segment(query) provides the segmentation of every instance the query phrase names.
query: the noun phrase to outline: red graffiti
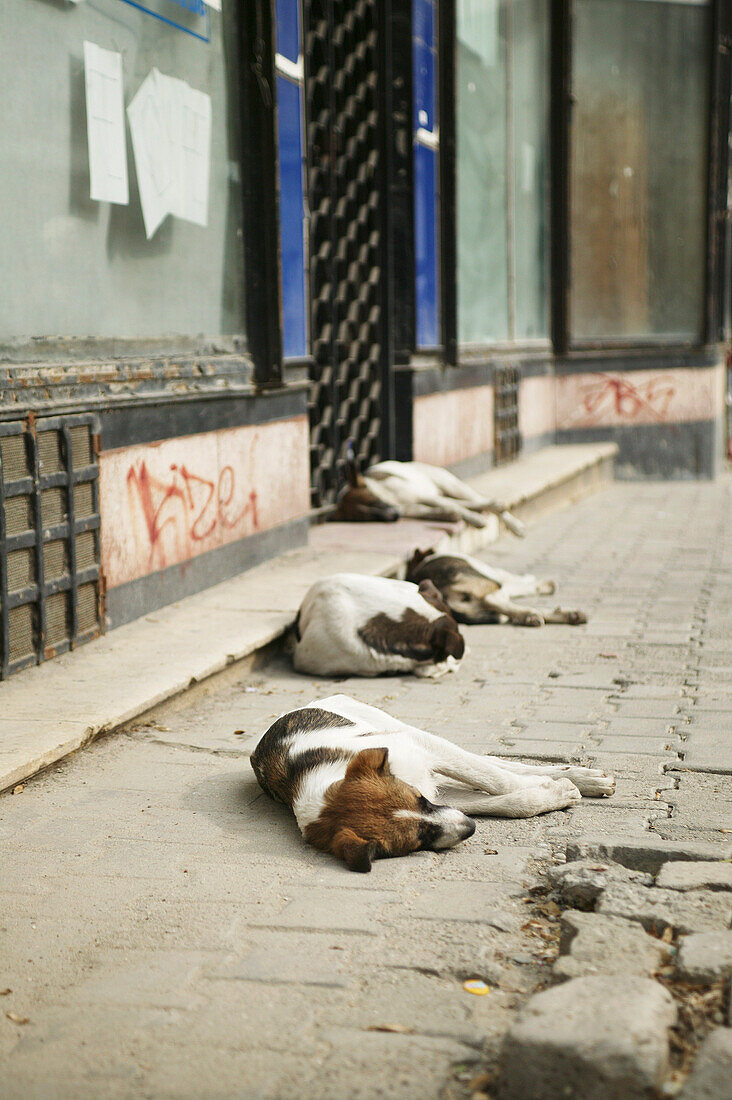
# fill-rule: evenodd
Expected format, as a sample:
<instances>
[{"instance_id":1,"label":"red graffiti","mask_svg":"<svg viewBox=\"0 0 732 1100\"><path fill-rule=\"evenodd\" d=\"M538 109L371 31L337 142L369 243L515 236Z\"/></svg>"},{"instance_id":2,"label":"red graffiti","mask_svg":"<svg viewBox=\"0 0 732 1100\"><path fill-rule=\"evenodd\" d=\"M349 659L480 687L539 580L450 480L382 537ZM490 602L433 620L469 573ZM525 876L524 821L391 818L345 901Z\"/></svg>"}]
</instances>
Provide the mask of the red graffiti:
<instances>
[{"instance_id":1,"label":"red graffiti","mask_svg":"<svg viewBox=\"0 0 732 1100\"><path fill-rule=\"evenodd\" d=\"M228 529L235 527L246 515L250 514L255 531L259 524L257 510L257 492L252 488L245 504L238 509L232 508L236 487L236 480L233 468L227 465L222 468L216 482L192 473L185 465L170 464L170 479L162 480L152 476L144 460L129 469L126 477L128 492L136 500L142 511L150 548L149 568L158 559L158 568L163 568L167 563L162 537L167 528L177 547L176 561L190 556L185 547L186 540L202 541L212 536L218 525Z\"/></svg>"},{"instance_id":2,"label":"red graffiti","mask_svg":"<svg viewBox=\"0 0 732 1100\"><path fill-rule=\"evenodd\" d=\"M585 415L584 422L590 424L602 424L609 413L628 421L642 417L662 422L666 420L669 405L676 393L674 382L670 376L660 376L634 385L621 377L600 374L597 381L586 384L583 388L582 403Z\"/></svg>"}]
</instances>

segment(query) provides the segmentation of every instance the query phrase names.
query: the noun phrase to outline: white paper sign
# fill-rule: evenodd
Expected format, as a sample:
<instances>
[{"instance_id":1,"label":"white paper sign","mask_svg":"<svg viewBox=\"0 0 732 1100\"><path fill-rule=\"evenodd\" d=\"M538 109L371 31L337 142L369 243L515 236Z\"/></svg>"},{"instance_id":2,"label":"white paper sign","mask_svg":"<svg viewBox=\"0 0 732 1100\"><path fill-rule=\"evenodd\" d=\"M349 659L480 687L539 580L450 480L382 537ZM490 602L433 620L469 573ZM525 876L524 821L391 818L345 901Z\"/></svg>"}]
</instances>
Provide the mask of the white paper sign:
<instances>
[{"instance_id":1,"label":"white paper sign","mask_svg":"<svg viewBox=\"0 0 732 1100\"><path fill-rule=\"evenodd\" d=\"M203 0L210 7L218 11L222 11L222 0Z\"/></svg>"},{"instance_id":2,"label":"white paper sign","mask_svg":"<svg viewBox=\"0 0 732 1100\"><path fill-rule=\"evenodd\" d=\"M211 105L209 96L192 88L182 80L164 75L154 68L141 86L128 109L144 222L148 239L152 236L168 213L202 226L207 226L210 163Z\"/></svg>"},{"instance_id":3,"label":"white paper sign","mask_svg":"<svg viewBox=\"0 0 732 1100\"><path fill-rule=\"evenodd\" d=\"M122 61L121 54L101 48L92 42L84 41L88 149L90 172L90 195L93 200L126 205L129 198L125 135Z\"/></svg>"}]
</instances>

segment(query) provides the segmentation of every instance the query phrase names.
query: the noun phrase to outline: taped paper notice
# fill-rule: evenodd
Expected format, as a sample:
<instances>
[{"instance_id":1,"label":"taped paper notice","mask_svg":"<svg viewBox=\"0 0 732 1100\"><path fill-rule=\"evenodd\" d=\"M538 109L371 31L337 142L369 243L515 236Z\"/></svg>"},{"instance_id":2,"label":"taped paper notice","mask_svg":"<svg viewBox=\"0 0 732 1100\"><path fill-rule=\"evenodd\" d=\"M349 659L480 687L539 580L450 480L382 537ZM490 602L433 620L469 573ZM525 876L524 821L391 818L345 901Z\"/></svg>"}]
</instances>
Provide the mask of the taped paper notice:
<instances>
[{"instance_id":1,"label":"taped paper notice","mask_svg":"<svg viewBox=\"0 0 732 1100\"><path fill-rule=\"evenodd\" d=\"M202 226L207 226L210 163L211 105L209 96L192 88L182 80L166 76L154 68L141 86L129 107L128 111L146 234L149 240L167 215L171 214Z\"/></svg>"},{"instance_id":2,"label":"taped paper notice","mask_svg":"<svg viewBox=\"0 0 732 1100\"><path fill-rule=\"evenodd\" d=\"M222 11L222 0L203 0L210 7L218 11Z\"/></svg>"},{"instance_id":3,"label":"taped paper notice","mask_svg":"<svg viewBox=\"0 0 732 1100\"><path fill-rule=\"evenodd\" d=\"M125 135L122 59L119 53L103 49L92 42L84 41L87 129L90 175L90 195L93 200L126 205L129 201Z\"/></svg>"}]
</instances>

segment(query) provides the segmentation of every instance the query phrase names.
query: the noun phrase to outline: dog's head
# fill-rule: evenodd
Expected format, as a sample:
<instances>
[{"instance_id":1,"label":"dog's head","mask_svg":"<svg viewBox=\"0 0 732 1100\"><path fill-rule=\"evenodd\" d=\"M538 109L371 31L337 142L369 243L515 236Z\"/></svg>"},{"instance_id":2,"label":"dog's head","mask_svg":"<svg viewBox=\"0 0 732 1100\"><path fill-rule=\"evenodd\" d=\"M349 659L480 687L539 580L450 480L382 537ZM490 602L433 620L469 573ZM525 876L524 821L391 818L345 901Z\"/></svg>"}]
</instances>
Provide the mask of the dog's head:
<instances>
[{"instance_id":1,"label":"dog's head","mask_svg":"<svg viewBox=\"0 0 732 1100\"><path fill-rule=\"evenodd\" d=\"M394 522L400 518L399 510L392 504L380 498L373 484L369 484L360 471L356 460L351 452L346 459L347 469L347 483L339 492L334 519L349 522Z\"/></svg>"},{"instance_id":2,"label":"dog's head","mask_svg":"<svg viewBox=\"0 0 732 1100\"><path fill-rule=\"evenodd\" d=\"M450 614L458 623L469 624L489 623L497 621L497 614L487 601L499 587L498 583L484 576L466 560L458 555L435 555L417 550L407 565L407 579L419 584L421 593L423 585L429 582L433 585Z\"/></svg>"},{"instance_id":3,"label":"dog's head","mask_svg":"<svg viewBox=\"0 0 732 1100\"><path fill-rule=\"evenodd\" d=\"M414 788L400 780L390 771L387 748L369 748L357 753L350 762L343 780L336 783L326 792L325 805L317 819L305 827L305 838L309 843L342 859L351 871L368 872L374 859L401 856L420 850L441 850L449 848L473 834L476 826L472 819L450 807L433 805Z\"/></svg>"}]
</instances>

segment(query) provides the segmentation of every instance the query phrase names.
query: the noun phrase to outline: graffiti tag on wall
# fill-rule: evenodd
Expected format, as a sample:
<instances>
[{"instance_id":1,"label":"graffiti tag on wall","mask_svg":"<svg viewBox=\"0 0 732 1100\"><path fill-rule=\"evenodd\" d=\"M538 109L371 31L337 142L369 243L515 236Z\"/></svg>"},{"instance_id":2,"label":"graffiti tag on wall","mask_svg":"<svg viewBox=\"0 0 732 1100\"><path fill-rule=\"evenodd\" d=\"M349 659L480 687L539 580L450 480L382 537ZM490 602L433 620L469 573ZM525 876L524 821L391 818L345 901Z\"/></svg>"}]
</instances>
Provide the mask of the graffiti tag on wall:
<instances>
[{"instance_id":1,"label":"graffiti tag on wall","mask_svg":"<svg viewBox=\"0 0 732 1100\"><path fill-rule=\"evenodd\" d=\"M558 377L556 381L557 409L557 428L562 429L662 424L711 419L716 415L718 382L716 369L676 368L670 371L646 370L575 374Z\"/></svg>"},{"instance_id":2,"label":"graffiti tag on wall","mask_svg":"<svg viewBox=\"0 0 732 1100\"><path fill-rule=\"evenodd\" d=\"M125 447L100 455L100 481L102 560L110 588L174 565L182 565L196 557L308 514L309 505L308 421L305 415L287 420L227 429Z\"/></svg>"},{"instance_id":3,"label":"graffiti tag on wall","mask_svg":"<svg viewBox=\"0 0 732 1100\"><path fill-rule=\"evenodd\" d=\"M607 422L608 415L627 421L635 421L640 418L663 422L667 419L668 408L677 391L672 376L662 375L634 384L624 377L600 374L595 382L583 386L582 407L585 423L589 425Z\"/></svg>"},{"instance_id":4,"label":"graffiti tag on wall","mask_svg":"<svg viewBox=\"0 0 732 1100\"><path fill-rule=\"evenodd\" d=\"M126 478L131 510L138 504L143 514L149 545L148 569L163 568L167 565L164 534L171 537L178 551L175 556L178 561L187 540L200 542L213 535L218 525L231 530L246 516L250 516L254 530L258 530L257 493L253 488L249 493L245 504L237 508L233 503L236 490L236 475L231 465L224 466L215 481L190 471L186 465L171 463L168 476L162 479L151 474L144 459L130 465Z\"/></svg>"}]
</instances>

